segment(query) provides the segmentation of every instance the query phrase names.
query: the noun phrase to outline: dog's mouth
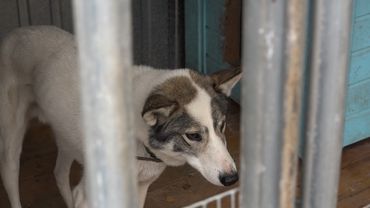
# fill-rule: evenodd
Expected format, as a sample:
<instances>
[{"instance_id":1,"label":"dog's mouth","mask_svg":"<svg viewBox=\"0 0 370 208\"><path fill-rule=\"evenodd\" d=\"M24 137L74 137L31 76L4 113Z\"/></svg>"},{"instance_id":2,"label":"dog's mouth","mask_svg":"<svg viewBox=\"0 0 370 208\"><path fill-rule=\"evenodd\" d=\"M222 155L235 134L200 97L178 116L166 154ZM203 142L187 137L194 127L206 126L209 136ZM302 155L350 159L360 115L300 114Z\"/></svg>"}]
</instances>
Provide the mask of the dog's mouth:
<instances>
[{"instance_id":1,"label":"dog's mouth","mask_svg":"<svg viewBox=\"0 0 370 208\"><path fill-rule=\"evenodd\" d=\"M211 183L218 186L229 186L234 185L239 179L238 171L234 170L230 172L219 172L218 170L216 174L215 174L210 171L201 170L200 172L203 176L206 179Z\"/></svg>"}]
</instances>

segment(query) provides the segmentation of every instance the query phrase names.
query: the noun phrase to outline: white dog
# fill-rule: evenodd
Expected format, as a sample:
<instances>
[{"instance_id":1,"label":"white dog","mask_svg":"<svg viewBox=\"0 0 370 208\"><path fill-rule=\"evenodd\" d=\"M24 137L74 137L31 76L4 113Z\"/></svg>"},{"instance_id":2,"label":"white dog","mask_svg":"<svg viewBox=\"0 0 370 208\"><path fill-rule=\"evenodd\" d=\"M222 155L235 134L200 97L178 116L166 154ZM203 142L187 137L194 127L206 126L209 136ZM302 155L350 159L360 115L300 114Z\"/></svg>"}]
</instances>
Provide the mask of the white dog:
<instances>
[{"instance_id":1,"label":"white dog","mask_svg":"<svg viewBox=\"0 0 370 208\"><path fill-rule=\"evenodd\" d=\"M58 148L58 155L54 173L61 193L68 207L86 207L83 182L78 185L73 196L69 183L69 175L71 163L75 160L82 164L84 163L83 143L81 135L81 123L79 69L77 62L77 53L76 44L72 35L60 29L50 26L36 26L17 29L5 37L0 47L0 158L1 174L4 186L8 194L12 208L21 208L18 183L19 169L19 162L24 134L29 120L35 117L51 125L56 137L56 141ZM187 162L199 171L209 181L214 184L227 186L233 184L238 180L238 176L235 164L227 149L224 135L227 98L233 87L239 80L241 76L240 69L228 70L209 76L204 76L188 69L168 70L156 70L149 67L136 66L132 68L134 75L134 110L137 144L137 154L138 180L140 207L144 205L147 189L152 182L157 179L167 165L174 166L182 165Z\"/></svg>"}]
</instances>

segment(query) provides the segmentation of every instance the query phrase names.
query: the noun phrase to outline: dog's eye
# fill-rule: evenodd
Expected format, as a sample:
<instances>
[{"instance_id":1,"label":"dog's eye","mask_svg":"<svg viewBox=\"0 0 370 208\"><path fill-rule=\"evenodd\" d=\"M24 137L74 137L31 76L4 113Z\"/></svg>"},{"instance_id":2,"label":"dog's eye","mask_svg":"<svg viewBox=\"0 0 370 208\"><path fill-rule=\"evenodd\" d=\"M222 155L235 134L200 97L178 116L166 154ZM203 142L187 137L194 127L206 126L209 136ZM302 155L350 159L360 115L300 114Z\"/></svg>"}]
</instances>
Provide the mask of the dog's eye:
<instances>
[{"instance_id":1,"label":"dog's eye","mask_svg":"<svg viewBox=\"0 0 370 208\"><path fill-rule=\"evenodd\" d=\"M224 133L226 126L226 122L224 121L222 121L220 125L220 130L223 134Z\"/></svg>"},{"instance_id":2,"label":"dog's eye","mask_svg":"<svg viewBox=\"0 0 370 208\"><path fill-rule=\"evenodd\" d=\"M196 141L201 141L202 140L202 136L198 133L187 133L189 134L185 134L185 135L189 140Z\"/></svg>"}]
</instances>

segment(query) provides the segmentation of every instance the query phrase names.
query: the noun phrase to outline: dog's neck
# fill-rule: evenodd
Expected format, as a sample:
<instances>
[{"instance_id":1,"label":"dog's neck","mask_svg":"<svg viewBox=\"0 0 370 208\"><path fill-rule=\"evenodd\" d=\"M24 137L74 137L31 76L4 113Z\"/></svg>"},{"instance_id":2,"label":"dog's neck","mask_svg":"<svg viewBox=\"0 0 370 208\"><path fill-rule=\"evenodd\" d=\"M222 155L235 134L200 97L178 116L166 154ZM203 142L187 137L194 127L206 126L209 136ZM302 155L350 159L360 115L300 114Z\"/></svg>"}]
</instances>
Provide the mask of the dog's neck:
<instances>
[{"instance_id":1,"label":"dog's neck","mask_svg":"<svg viewBox=\"0 0 370 208\"><path fill-rule=\"evenodd\" d=\"M146 152L149 156L136 156L136 159L139 160L153 162L159 163L163 163L163 161L156 156L148 147L144 146L144 148Z\"/></svg>"}]
</instances>

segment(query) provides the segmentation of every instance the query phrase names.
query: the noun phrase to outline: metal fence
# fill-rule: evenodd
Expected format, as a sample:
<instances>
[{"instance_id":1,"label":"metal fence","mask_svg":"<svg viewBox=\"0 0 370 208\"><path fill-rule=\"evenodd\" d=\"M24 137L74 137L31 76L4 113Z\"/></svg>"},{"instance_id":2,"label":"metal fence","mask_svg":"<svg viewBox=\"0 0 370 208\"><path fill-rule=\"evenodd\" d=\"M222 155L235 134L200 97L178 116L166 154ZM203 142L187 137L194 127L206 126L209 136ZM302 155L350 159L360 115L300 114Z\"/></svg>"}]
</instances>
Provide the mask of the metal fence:
<instances>
[{"instance_id":1,"label":"metal fence","mask_svg":"<svg viewBox=\"0 0 370 208\"><path fill-rule=\"evenodd\" d=\"M243 45L242 124L240 207L267 208L288 208L296 206L295 201L299 135L303 132L305 144L304 155L304 183L302 208L334 208L336 204L343 124L344 101L348 60L348 46L350 34L351 0L318 0L314 1L294 0L277 1L273 0L246 0L243 5ZM137 207L136 174L134 170L135 164L134 156L131 107L131 22L130 17L131 13L130 0L74 0L80 56L83 103L86 143L86 165L89 207L100 208L128 208ZM312 19L312 25L305 24Z\"/></svg>"}]
</instances>

